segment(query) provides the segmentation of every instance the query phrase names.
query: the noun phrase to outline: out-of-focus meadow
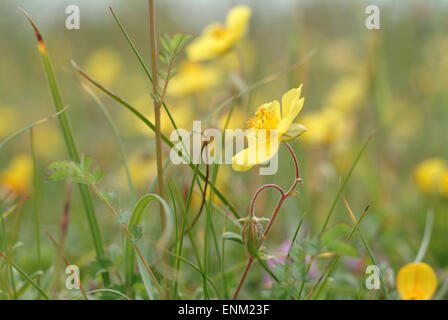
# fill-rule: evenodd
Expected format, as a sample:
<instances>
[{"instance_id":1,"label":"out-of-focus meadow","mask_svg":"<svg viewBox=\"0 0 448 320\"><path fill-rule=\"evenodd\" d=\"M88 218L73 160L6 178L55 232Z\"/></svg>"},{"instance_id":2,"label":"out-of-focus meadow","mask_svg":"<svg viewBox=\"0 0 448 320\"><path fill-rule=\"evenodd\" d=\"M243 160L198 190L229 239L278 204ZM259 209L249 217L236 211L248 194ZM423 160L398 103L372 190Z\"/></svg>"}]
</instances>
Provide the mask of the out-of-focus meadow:
<instances>
[{"instance_id":1,"label":"out-of-focus meadow","mask_svg":"<svg viewBox=\"0 0 448 320\"><path fill-rule=\"evenodd\" d=\"M291 144L297 156L303 183L297 187L298 194L286 200L264 244L269 268L286 278L280 270L300 219L304 217L297 240L305 257L290 260L294 280L283 286L273 280L258 263L250 271L238 297L250 299L271 298L388 299L383 290L368 290L364 284L364 269L373 263L362 238L366 241L383 271L384 284L391 299L399 299L394 278L402 266L414 261L419 251L426 251L423 260L435 270L438 281L437 298L446 298L448 205L448 65L447 6L441 1L379 1L381 30L367 30L365 8L369 3L361 1L254 1L156 1L158 35L180 32L197 36L212 22L223 21L232 6L243 4L251 8L252 13L246 33L230 52L204 62L189 62L184 49L175 58L176 73L169 82L165 101L178 127L191 130L193 120L203 120L228 98L241 93L239 97L213 115L203 127L223 128L231 109L229 128L246 128L246 122L263 103L281 99L284 92L303 84L304 107L296 120L309 130ZM32 28L16 7L23 7L38 25L46 43L64 103L80 153L92 158L93 167L99 167L107 173L100 187L107 190L117 213L131 212L135 202L129 188L119 143L102 109L84 87L94 92L110 115L122 140L132 182L138 196L157 191L153 184L157 174L155 136L135 115L80 77L71 64L72 59L88 74L127 101L150 120L154 119L152 86L107 7L112 7L147 64L151 67L147 1L18 1L2 0L0 6L0 142L27 125L54 113L53 101ZM95 252L84 207L77 186L65 181L48 181L46 169L52 161L69 159L58 119L53 119L32 128L32 141L28 130L0 149L1 252L6 254L53 298L80 296L65 288L65 268L62 254L71 264L79 266L81 281L88 290L108 287L136 298L149 298L138 272L132 290L126 287L123 273L125 236L106 205L92 194L105 254L103 259L95 259ZM216 286L204 291L203 274L186 263L181 266L176 298L231 298L247 261L247 253L239 243L220 239L224 232L240 233L237 222L221 200L207 196L207 204L190 238L185 235L183 257L207 273ZM258 175L258 167L246 172L235 172L230 165L219 165L215 185L241 216L247 216L250 201L255 191L264 183L275 183L286 189L294 179L294 167L286 148L280 147L278 173L271 176ZM315 240L352 164L368 137L375 131L338 199L328 226L343 224L353 228L353 222L344 200L358 219L369 205L360 227L363 236L355 232L337 265L318 295L312 295L313 287L334 257L330 250L319 246ZM156 245L161 235L159 204L151 204L142 219L142 252L156 271L156 277L164 284L163 260L176 257L164 257ZM179 228L194 171L186 165L169 164L165 168L165 198L173 212L177 209ZM37 298L37 291L6 261L0 261L0 298ZM256 216L270 218L279 196L275 191L266 191L257 199ZM67 30L65 8L72 3L80 7L81 26L79 30ZM187 213L191 222L201 205L201 189L195 187ZM162 108L161 131L169 137L173 125ZM112 283L104 287L101 276L107 269ZM169 158L169 148L164 144L163 161ZM45 232L52 235L60 245L57 249ZM208 212L212 222L212 232L206 228ZM110 292L103 298L121 298ZM202 263L205 251L208 256L205 267ZM170 194L178 201L175 209ZM160 61L161 70L167 65Z\"/></svg>"}]
</instances>

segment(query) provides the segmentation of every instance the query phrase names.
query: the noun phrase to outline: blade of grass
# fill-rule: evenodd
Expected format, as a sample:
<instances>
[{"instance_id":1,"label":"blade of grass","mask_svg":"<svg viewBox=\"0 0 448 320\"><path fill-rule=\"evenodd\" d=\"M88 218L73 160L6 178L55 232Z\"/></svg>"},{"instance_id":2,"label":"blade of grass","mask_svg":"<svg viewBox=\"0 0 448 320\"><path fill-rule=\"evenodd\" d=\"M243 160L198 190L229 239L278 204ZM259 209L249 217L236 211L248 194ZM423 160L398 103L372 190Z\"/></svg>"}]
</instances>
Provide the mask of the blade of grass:
<instances>
[{"instance_id":1,"label":"blade of grass","mask_svg":"<svg viewBox=\"0 0 448 320\"><path fill-rule=\"evenodd\" d=\"M367 139L353 161L350 168L345 177L337 192L336 196L329 211L327 215L321 231L321 233L324 232L333 213L337 203L345 187L353 172L363 153L367 147L371 139L375 133L374 130L368 137Z\"/></svg>"},{"instance_id":2,"label":"blade of grass","mask_svg":"<svg viewBox=\"0 0 448 320\"><path fill-rule=\"evenodd\" d=\"M128 229L132 229L134 226L139 225L143 217L143 215L148 205L154 200L158 200L162 204L163 208L163 214L165 215L166 227L163 231L163 235L162 235L158 244L158 247L166 247L172 232L173 228L173 221L171 211L167 203L162 198L155 194L147 194L142 197L138 201L133 210L128 224ZM132 285L133 271L135 263L135 252L133 246L132 241L126 238L125 253L125 275L126 283L129 287Z\"/></svg>"},{"instance_id":3,"label":"blade of grass","mask_svg":"<svg viewBox=\"0 0 448 320\"><path fill-rule=\"evenodd\" d=\"M361 230L360 226L358 225L357 231L368 254L371 260L374 265L379 267L375 258L373 251L368 244L368 243L364 234ZM384 281L382 272L379 269L379 277L382 289L387 299L390 300L390 296ZM343 194L343 199L346 207L350 214L355 223L356 223L356 219L349 205L349 204L344 195Z\"/></svg>"},{"instance_id":4,"label":"blade of grass","mask_svg":"<svg viewBox=\"0 0 448 320\"><path fill-rule=\"evenodd\" d=\"M184 258L185 257L178 256L175 254L171 252L166 252L170 255L183 262L187 264L197 271L202 275L203 273L200 268L190 261ZM219 299L219 292L216 285L213 281L209 276L205 276L207 280L214 289Z\"/></svg>"},{"instance_id":5,"label":"blade of grass","mask_svg":"<svg viewBox=\"0 0 448 320\"><path fill-rule=\"evenodd\" d=\"M53 98L54 104L57 111L63 110L63 106L62 99L60 94L55 76L44 40L37 26L26 11L21 8L19 8L31 24L36 34L38 47L44 66ZM83 201L91 235L93 239L95 249L98 256L104 254L104 249L98 224L96 217L94 208L90 193L87 186L82 184L78 184L80 193ZM79 164L80 160L78 151L70 126L68 118L65 113L61 113L59 119L70 158ZM104 285L108 286L110 282L109 274L106 272L102 274L103 276Z\"/></svg>"},{"instance_id":6,"label":"blade of grass","mask_svg":"<svg viewBox=\"0 0 448 320\"><path fill-rule=\"evenodd\" d=\"M131 48L133 52L137 58L140 64L148 78L152 84L153 80L148 68L144 62L144 61L141 55L140 55L133 42L126 31L113 10L110 6L109 8L116 22ZM178 128L171 114L164 101L162 99L162 104L172 124L174 129L178 129Z\"/></svg>"},{"instance_id":7,"label":"blade of grass","mask_svg":"<svg viewBox=\"0 0 448 320\"><path fill-rule=\"evenodd\" d=\"M22 199L7 210L1 215L2 222L17 209L27 201L30 199L27 197L22 198Z\"/></svg>"},{"instance_id":8,"label":"blade of grass","mask_svg":"<svg viewBox=\"0 0 448 320\"><path fill-rule=\"evenodd\" d=\"M126 108L141 120L147 126L153 131L155 131L155 125L150 121L143 115L131 105L108 89L106 88L94 79L88 75L80 68L77 65L73 60L72 62L74 67L83 77L109 96L116 101ZM216 194L220 199L229 209L238 220L240 216L236 210L223 195L216 186L211 184L209 180L210 184ZM162 139L171 149L174 145L166 136L162 134ZM197 174L201 179L205 181L206 177L204 173L200 169ZM188 166L193 170L195 170L195 165L189 161Z\"/></svg>"},{"instance_id":9,"label":"blade of grass","mask_svg":"<svg viewBox=\"0 0 448 320\"><path fill-rule=\"evenodd\" d=\"M191 183L184 210L181 229L181 233L179 236L179 242L176 249L176 256L181 257L182 255L184 236L187 226L189 226L187 216L188 210L190 205L196 178L199 171L199 165L196 165L195 168ZM176 297L178 292L177 278L180 271L180 261L178 258L175 264L175 277L176 281L174 285L174 297ZM188 228L187 232L189 235L190 228ZM203 274L201 265L201 267L200 267L202 276ZM198 264L200 264L200 260L198 260ZM199 259L199 255L197 258Z\"/></svg>"},{"instance_id":10,"label":"blade of grass","mask_svg":"<svg viewBox=\"0 0 448 320\"><path fill-rule=\"evenodd\" d=\"M41 243L40 238L41 240L40 225L40 212L39 203L40 199L39 176L38 163L37 158L35 152L35 142L33 134L33 129L30 129L30 137L31 151L33 163L33 185L34 191L33 204L33 208L35 228L37 264L38 269L41 270ZM37 282L38 284L40 280L38 278Z\"/></svg>"},{"instance_id":11,"label":"blade of grass","mask_svg":"<svg viewBox=\"0 0 448 320\"><path fill-rule=\"evenodd\" d=\"M133 49L132 50L142 66L148 78L150 79L151 83L153 82L152 77L141 56L137 50L131 39L119 20L111 6L109 6L109 9L112 14L114 19L119 27L122 33L131 47Z\"/></svg>"},{"instance_id":12,"label":"blade of grass","mask_svg":"<svg viewBox=\"0 0 448 320\"><path fill-rule=\"evenodd\" d=\"M12 140L26 131L32 129L32 128L56 117L60 115L67 110L70 106L66 106L54 114L42 119L38 120L23 128L17 131L5 139L1 142L0 143L0 149L3 147Z\"/></svg>"},{"instance_id":13,"label":"blade of grass","mask_svg":"<svg viewBox=\"0 0 448 320\"><path fill-rule=\"evenodd\" d=\"M24 271L13 261L9 259L6 255L1 252L0 253L0 257L1 257L4 259L17 271L41 294L45 299L49 300L49 296L43 291L37 283L33 281L31 277Z\"/></svg>"},{"instance_id":14,"label":"blade of grass","mask_svg":"<svg viewBox=\"0 0 448 320\"><path fill-rule=\"evenodd\" d=\"M127 161L126 151L125 153L124 145L117 128L110 114L107 109L99 98L88 86L83 83L80 83L82 87L92 98L96 103L103 113L108 123L112 130L119 147L125 171L128 184L129 192L131 199L131 204L133 205L137 199L137 195L130 173Z\"/></svg>"},{"instance_id":15,"label":"blade of grass","mask_svg":"<svg viewBox=\"0 0 448 320\"><path fill-rule=\"evenodd\" d=\"M434 218L434 212L435 211L431 210L427 212L427 214L425 228L425 229L422 241L417 255L415 259L415 262L419 262L423 260L424 257L428 247L431 237L432 230Z\"/></svg>"},{"instance_id":16,"label":"blade of grass","mask_svg":"<svg viewBox=\"0 0 448 320\"><path fill-rule=\"evenodd\" d=\"M326 283L326 281L333 271L341 256L342 255L338 254L333 259L327 266L320 277L316 283L310 291L307 296L307 300L311 298L318 287L320 283ZM366 214L369 207L366 207L363 212L360 218L356 221L354 226L352 230L348 236L347 235L346 241L350 240L364 218ZM317 293L317 297L319 295L322 288L322 286L321 286ZM300 299L300 296L297 298Z\"/></svg>"},{"instance_id":17,"label":"blade of grass","mask_svg":"<svg viewBox=\"0 0 448 320\"><path fill-rule=\"evenodd\" d=\"M96 289L85 293L88 294L99 293L103 292L112 293L117 295L125 299L126 300L133 300L121 292L117 291L118 290L108 289ZM82 296L78 296L80 297L76 297L75 300L78 300L82 298Z\"/></svg>"}]
</instances>

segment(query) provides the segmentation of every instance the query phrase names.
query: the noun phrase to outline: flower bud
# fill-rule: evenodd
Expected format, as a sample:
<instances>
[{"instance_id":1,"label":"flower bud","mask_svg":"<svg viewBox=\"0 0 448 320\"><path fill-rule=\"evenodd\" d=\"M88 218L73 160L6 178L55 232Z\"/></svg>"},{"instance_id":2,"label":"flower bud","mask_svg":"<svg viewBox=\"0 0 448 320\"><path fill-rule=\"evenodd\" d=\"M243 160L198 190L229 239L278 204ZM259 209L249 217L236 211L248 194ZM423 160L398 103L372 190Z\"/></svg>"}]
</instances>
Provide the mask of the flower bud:
<instances>
[{"instance_id":1,"label":"flower bud","mask_svg":"<svg viewBox=\"0 0 448 320\"><path fill-rule=\"evenodd\" d=\"M254 258L257 257L259 249L263 240L263 229L261 224L259 223L258 218L254 217L249 217L246 222L242 230L242 235L243 243L250 256Z\"/></svg>"}]
</instances>

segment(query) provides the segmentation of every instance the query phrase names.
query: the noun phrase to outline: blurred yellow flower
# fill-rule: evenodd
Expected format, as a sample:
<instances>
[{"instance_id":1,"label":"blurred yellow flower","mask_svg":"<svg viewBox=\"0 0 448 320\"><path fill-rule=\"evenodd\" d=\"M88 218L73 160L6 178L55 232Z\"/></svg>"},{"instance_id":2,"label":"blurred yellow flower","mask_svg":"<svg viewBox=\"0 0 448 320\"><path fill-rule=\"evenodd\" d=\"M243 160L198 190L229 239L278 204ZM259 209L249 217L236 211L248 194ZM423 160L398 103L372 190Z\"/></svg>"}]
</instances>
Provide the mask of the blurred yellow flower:
<instances>
[{"instance_id":1,"label":"blurred yellow flower","mask_svg":"<svg viewBox=\"0 0 448 320\"><path fill-rule=\"evenodd\" d=\"M20 154L12 159L9 164L7 168L4 169L0 175L0 184L9 191L10 190L17 194L22 194L28 191L30 187L33 173L33 164L32 160L28 155L24 154Z\"/></svg>"},{"instance_id":2,"label":"blurred yellow flower","mask_svg":"<svg viewBox=\"0 0 448 320\"><path fill-rule=\"evenodd\" d=\"M20 116L19 112L15 109L11 107L5 107L0 107L0 138L5 137L8 135L13 133L13 132L17 127L20 121Z\"/></svg>"},{"instance_id":3,"label":"blurred yellow flower","mask_svg":"<svg viewBox=\"0 0 448 320\"><path fill-rule=\"evenodd\" d=\"M123 67L121 58L118 53L114 50L110 48L102 48L97 50L88 57L85 68L87 72L101 83L105 85L111 85L116 79L120 74Z\"/></svg>"},{"instance_id":4,"label":"blurred yellow flower","mask_svg":"<svg viewBox=\"0 0 448 320\"><path fill-rule=\"evenodd\" d=\"M349 117L345 117L344 113L336 109L326 108L324 110L306 114L303 117L302 123L314 134L310 135L305 135L303 139L305 143L316 144L331 144L338 141L342 138L348 136L352 131L354 126L353 123Z\"/></svg>"},{"instance_id":5,"label":"blurred yellow flower","mask_svg":"<svg viewBox=\"0 0 448 320\"><path fill-rule=\"evenodd\" d=\"M226 25L219 23L213 23L205 28L201 35L189 45L187 46L186 50L188 58L193 61L199 61L213 58L221 54L226 52L230 49L241 39L245 32L251 15L251 9L246 6L236 6L229 11L226 20Z\"/></svg>"},{"instance_id":6,"label":"blurred yellow flower","mask_svg":"<svg viewBox=\"0 0 448 320\"><path fill-rule=\"evenodd\" d=\"M341 141L350 136L354 131L356 124L353 112L360 104L365 97L366 88L365 87L365 82L362 77L358 76L348 76L343 78L336 83L330 91L325 103L325 107L321 110L310 113L304 115L302 123L313 132L313 135L304 135L304 142L312 144L324 144L329 145Z\"/></svg>"},{"instance_id":7,"label":"blurred yellow flower","mask_svg":"<svg viewBox=\"0 0 448 320\"><path fill-rule=\"evenodd\" d=\"M327 102L327 106L331 108L335 108L342 112L347 112L351 111L358 106L362 101L365 96L365 84L363 80L360 76L347 76L338 81L335 85L331 90Z\"/></svg>"},{"instance_id":8,"label":"blurred yellow flower","mask_svg":"<svg viewBox=\"0 0 448 320\"><path fill-rule=\"evenodd\" d=\"M134 185L137 190L141 190L149 187L152 181L156 177L157 171L157 166L155 157L141 152L137 152L130 155L128 162L129 171ZM126 186L126 183L121 185ZM124 174L122 178L125 178Z\"/></svg>"},{"instance_id":9,"label":"blurred yellow flower","mask_svg":"<svg viewBox=\"0 0 448 320\"><path fill-rule=\"evenodd\" d=\"M213 87L217 85L221 78L221 72L216 68L208 66L204 66L198 62L185 61L179 66L177 74L169 81L168 90L168 95L175 97L181 97Z\"/></svg>"},{"instance_id":10,"label":"blurred yellow flower","mask_svg":"<svg viewBox=\"0 0 448 320\"><path fill-rule=\"evenodd\" d=\"M235 171L247 171L255 165L263 163L271 159L277 152L281 141L289 141L297 138L307 130L304 126L293 122L300 112L304 103L304 97L301 98L301 87L292 89L285 93L282 98L282 110L280 110L280 104L277 100L264 104L257 109L254 117L250 118L247 123L248 125L248 148L241 151L232 158L232 166ZM260 133L264 135L260 140L259 138Z\"/></svg>"},{"instance_id":11,"label":"blurred yellow flower","mask_svg":"<svg viewBox=\"0 0 448 320\"><path fill-rule=\"evenodd\" d=\"M422 162L415 168L414 173L414 177L417 185L422 192L427 193L436 193L441 191L442 178L447 171L446 163L443 159L439 158L431 158Z\"/></svg>"},{"instance_id":12,"label":"blurred yellow flower","mask_svg":"<svg viewBox=\"0 0 448 320\"><path fill-rule=\"evenodd\" d=\"M54 127L56 126L44 125L38 127L34 129L34 141L35 145L36 153L39 157L43 159L48 160L59 154L62 149L63 144L61 138L60 132Z\"/></svg>"},{"instance_id":13,"label":"blurred yellow flower","mask_svg":"<svg viewBox=\"0 0 448 320\"><path fill-rule=\"evenodd\" d=\"M402 267L398 273L396 281L396 286L401 297L405 300L427 300L431 299L437 288L437 279L434 270L426 263L418 262L420 263L410 263Z\"/></svg>"}]
</instances>

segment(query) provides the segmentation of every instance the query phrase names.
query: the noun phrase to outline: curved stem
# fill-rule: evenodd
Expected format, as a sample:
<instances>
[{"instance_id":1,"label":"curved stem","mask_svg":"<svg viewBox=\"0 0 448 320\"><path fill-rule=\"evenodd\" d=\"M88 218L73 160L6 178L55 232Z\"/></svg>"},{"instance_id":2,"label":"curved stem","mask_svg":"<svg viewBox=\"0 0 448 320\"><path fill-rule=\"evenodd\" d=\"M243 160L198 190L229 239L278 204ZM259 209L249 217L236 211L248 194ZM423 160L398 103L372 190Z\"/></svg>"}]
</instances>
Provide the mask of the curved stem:
<instances>
[{"instance_id":1,"label":"curved stem","mask_svg":"<svg viewBox=\"0 0 448 320\"><path fill-rule=\"evenodd\" d=\"M285 193L282 188L274 184L268 184L264 185L257 190L252 199L250 206L250 215L253 216L255 204L256 199L262 190L272 187L280 191L281 196L274 210L274 212L266 229L263 235L260 245L264 242L276 218L285 199L296 194L294 190L299 182L302 182L300 175L299 167L297 159L295 154L293 150L289 144L285 143L292 156L295 168L296 176L294 181L289 190ZM234 300L237 299L238 295L245 280L247 276L249 270L254 260L254 258L249 255L248 262L239 282L238 286L233 297Z\"/></svg>"},{"instance_id":2,"label":"curved stem","mask_svg":"<svg viewBox=\"0 0 448 320\"><path fill-rule=\"evenodd\" d=\"M250 211L250 216L252 216L254 215L255 203L256 199L261 192L262 191L268 188L273 188L277 189L281 193L282 197L286 194L285 193L282 188L274 184L268 184L261 186L255 193L250 204L250 208L249 213Z\"/></svg>"},{"instance_id":3,"label":"curved stem","mask_svg":"<svg viewBox=\"0 0 448 320\"><path fill-rule=\"evenodd\" d=\"M299 165L298 164L297 158L293 150L289 144L287 143L285 143L285 145L290 152L291 156L292 154L293 161L295 166L296 178L293 184L289 190L288 193L292 192L295 188L299 182L302 183L302 179L300 177Z\"/></svg>"}]
</instances>

